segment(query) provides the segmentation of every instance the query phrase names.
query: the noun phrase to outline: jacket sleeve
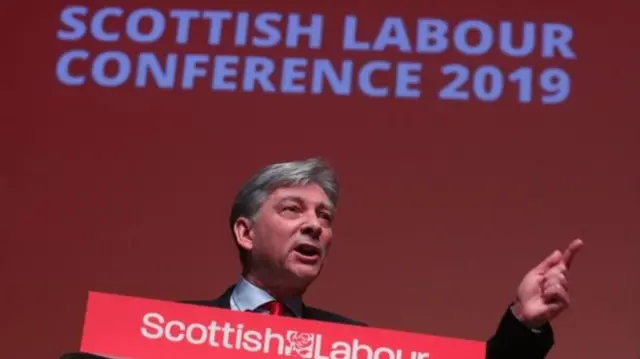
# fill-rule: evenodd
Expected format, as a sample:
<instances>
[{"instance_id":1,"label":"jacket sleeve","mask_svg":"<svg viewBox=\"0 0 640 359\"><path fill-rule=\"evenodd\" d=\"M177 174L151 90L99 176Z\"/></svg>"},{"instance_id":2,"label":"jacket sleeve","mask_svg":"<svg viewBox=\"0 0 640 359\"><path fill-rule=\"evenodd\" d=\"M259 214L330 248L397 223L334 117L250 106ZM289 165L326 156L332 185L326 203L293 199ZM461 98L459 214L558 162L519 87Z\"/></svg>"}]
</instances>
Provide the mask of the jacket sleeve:
<instances>
[{"instance_id":1,"label":"jacket sleeve","mask_svg":"<svg viewBox=\"0 0 640 359\"><path fill-rule=\"evenodd\" d=\"M551 327L549 323L534 331L522 324L514 315L509 307L504 314L500 321L497 329L493 336L487 341L486 350L486 359L544 359L554 344L554 335Z\"/></svg>"}]
</instances>

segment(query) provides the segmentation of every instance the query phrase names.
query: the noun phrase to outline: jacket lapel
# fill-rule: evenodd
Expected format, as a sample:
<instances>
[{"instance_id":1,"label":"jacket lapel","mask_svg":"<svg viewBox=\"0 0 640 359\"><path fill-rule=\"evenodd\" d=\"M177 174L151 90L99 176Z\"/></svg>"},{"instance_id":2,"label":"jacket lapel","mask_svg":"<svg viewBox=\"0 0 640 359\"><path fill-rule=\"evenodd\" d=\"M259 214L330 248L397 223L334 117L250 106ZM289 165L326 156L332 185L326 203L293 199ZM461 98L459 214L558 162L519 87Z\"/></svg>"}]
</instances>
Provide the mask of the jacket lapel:
<instances>
[{"instance_id":1,"label":"jacket lapel","mask_svg":"<svg viewBox=\"0 0 640 359\"><path fill-rule=\"evenodd\" d=\"M233 286L228 287L222 295L212 301L213 306L215 306L221 308L230 309L231 296L235 285L231 285Z\"/></svg>"}]
</instances>

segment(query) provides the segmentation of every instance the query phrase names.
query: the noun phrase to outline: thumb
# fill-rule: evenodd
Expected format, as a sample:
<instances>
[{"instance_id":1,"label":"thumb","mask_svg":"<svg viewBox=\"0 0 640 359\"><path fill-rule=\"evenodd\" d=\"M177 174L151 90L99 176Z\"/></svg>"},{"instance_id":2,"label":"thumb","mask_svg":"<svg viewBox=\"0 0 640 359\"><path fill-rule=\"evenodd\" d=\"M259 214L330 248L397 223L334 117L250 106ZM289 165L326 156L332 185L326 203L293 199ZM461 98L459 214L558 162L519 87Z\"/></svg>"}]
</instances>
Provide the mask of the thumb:
<instances>
[{"instance_id":1,"label":"thumb","mask_svg":"<svg viewBox=\"0 0 640 359\"><path fill-rule=\"evenodd\" d=\"M563 257L562 253L558 250L556 250L552 253L539 264L536 266L536 270L541 271L546 271L550 269L554 266L562 261Z\"/></svg>"}]
</instances>

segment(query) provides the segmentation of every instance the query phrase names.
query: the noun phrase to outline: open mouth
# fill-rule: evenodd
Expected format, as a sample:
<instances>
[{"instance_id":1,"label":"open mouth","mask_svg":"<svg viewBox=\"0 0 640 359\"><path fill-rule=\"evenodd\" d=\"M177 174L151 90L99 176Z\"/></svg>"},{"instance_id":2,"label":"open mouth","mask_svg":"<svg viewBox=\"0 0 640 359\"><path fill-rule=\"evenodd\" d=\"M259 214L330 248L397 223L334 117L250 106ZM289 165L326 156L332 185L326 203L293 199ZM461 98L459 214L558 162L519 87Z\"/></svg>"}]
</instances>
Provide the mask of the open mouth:
<instances>
[{"instance_id":1,"label":"open mouth","mask_svg":"<svg viewBox=\"0 0 640 359\"><path fill-rule=\"evenodd\" d=\"M302 243L298 245L294 248L294 249L299 255L307 259L311 259L315 260L319 258L321 254L321 249L317 246L310 244L306 243Z\"/></svg>"}]
</instances>

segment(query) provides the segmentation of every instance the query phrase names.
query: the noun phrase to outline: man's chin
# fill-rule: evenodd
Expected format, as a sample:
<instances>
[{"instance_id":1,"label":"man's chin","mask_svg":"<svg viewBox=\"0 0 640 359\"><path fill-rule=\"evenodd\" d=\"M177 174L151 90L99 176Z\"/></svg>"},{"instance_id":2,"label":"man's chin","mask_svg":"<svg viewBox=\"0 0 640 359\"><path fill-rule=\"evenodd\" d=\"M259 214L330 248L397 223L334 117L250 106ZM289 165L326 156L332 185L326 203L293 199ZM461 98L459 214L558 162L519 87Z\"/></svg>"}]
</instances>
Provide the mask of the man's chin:
<instances>
[{"instance_id":1,"label":"man's chin","mask_svg":"<svg viewBox=\"0 0 640 359\"><path fill-rule=\"evenodd\" d=\"M296 262L298 263L291 263L289 270L297 279L305 282L309 282L314 280L320 273L322 267L320 263L313 263L315 264Z\"/></svg>"}]
</instances>

